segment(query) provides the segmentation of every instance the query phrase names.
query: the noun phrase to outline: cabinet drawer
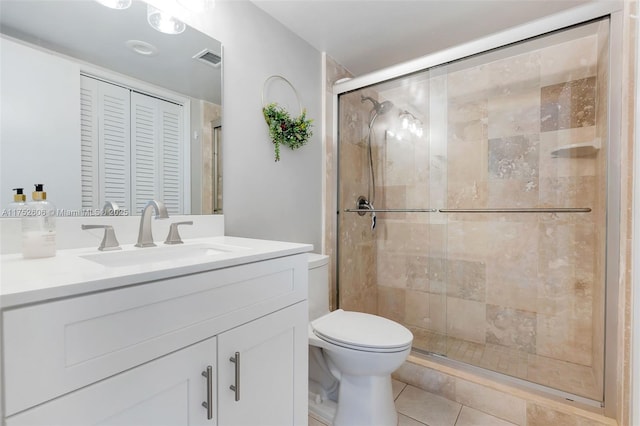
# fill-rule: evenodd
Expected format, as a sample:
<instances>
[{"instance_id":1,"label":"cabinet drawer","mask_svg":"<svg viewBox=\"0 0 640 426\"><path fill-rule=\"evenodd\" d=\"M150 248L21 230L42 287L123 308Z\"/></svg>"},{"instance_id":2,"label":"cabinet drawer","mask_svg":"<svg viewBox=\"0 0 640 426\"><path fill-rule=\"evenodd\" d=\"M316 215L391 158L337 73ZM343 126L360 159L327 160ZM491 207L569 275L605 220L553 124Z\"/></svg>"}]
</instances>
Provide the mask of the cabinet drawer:
<instances>
[{"instance_id":1,"label":"cabinet drawer","mask_svg":"<svg viewBox=\"0 0 640 426\"><path fill-rule=\"evenodd\" d=\"M297 255L224 269L172 278L99 293L5 311L3 317L5 396L6 415L10 415L60 395L161 356L297 302L306 299L308 269L305 255Z\"/></svg>"}]
</instances>

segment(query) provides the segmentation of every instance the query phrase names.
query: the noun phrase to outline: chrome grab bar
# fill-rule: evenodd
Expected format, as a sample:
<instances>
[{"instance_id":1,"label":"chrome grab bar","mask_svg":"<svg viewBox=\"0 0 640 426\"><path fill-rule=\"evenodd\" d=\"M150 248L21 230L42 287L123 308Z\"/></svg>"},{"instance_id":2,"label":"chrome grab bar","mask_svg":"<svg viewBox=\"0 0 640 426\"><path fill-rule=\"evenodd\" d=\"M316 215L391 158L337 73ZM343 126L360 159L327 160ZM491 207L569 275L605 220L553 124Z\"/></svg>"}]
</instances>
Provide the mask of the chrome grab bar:
<instances>
[{"instance_id":1,"label":"chrome grab bar","mask_svg":"<svg viewBox=\"0 0 640 426\"><path fill-rule=\"evenodd\" d=\"M438 209L344 209L345 212L368 213L377 213L384 212L393 213L416 212L438 212Z\"/></svg>"},{"instance_id":2,"label":"chrome grab bar","mask_svg":"<svg viewBox=\"0 0 640 426\"><path fill-rule=\"evenodd\" d=\"M478 208L476 209L344 209L344 212L369 213L432 213L436 212L445 213L588 213L593 210L590 208L494 208Z\"/></svg>"},{"instance_id":3,"label":"chrome grab bar","mask_svg":"<svg viewBox=\"0 0 640 426\"><path fill-rule=\"evenodd\" d=\"M476 209L439 209L439 212L444 213L588 213L593 210L590 208L498 208L494 209L486 208L480 208Z\"/></svg>"}]
</instances>

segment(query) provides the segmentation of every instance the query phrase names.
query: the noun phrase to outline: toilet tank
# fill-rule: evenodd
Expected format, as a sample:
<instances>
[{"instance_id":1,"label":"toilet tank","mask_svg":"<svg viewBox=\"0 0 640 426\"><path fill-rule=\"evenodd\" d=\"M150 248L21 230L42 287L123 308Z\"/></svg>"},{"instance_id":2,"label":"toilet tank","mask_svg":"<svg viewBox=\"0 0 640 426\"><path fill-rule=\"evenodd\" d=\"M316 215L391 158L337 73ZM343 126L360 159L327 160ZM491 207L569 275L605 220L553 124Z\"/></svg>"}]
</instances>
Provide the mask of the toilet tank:
<instances>
[{"instance_id":1,"label":"toilet tank","mask_svg":"<svg viewBox=\"0 0 640 426\"><path fill-rule=\"evenodd\" d=\"M308 297L309 311L309 321L312 321L328 313L329 311L329 272L328 268L329 256L309 252L308 256L309 278L308 285L309 293Z\"/></svg>"}]
</instances>

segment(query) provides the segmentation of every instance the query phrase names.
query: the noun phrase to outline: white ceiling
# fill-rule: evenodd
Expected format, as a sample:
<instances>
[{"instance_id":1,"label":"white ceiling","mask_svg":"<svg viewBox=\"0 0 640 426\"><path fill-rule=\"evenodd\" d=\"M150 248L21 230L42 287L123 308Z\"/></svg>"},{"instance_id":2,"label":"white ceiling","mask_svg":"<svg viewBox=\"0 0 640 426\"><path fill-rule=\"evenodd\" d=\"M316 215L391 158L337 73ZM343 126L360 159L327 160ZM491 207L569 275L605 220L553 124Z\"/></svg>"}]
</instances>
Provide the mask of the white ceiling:
<instances>
[{"instance_id":1,"label":"white ceiling","mask_svg":"<svg viewBox=\"0 0 640 426\"><path fill-rule=\"evenodd\" d=\"M324 51L356 76L371 72L535 20L595 0L390 0L253 0L254 4L279 21L318 50Z\"/></svg>"},{"instance_id":2,"label":"white ceiling","mask_svg":"<svg viewBox=\"0 0 640 426\"><path fill-rule=\"evenodd\" d=\"M221 43L189 27L182 34L169 36L158 32L148 25L146 4L140 1L133 2L131 9L115 10L105 7L94 1L64 0L0 0L0 32L28 42L138 79L195 98L221 104L221 68L194 60L193 56L206 49L221 55ZM128 40L140 40L154 45L159 51L156 56L142 56L131 51L125 44Z\"/></svg>"}]
</instances>

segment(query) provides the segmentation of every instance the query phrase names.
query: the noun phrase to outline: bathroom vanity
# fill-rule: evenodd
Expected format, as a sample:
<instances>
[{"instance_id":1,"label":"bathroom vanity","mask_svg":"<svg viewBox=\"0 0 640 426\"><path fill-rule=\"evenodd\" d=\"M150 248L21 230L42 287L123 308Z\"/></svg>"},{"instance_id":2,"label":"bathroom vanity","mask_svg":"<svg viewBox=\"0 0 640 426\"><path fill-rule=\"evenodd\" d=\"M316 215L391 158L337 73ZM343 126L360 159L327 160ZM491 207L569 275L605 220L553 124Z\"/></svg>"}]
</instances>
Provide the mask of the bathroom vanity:
<instances>
[{"instance_id":1,"label":"bathroom vanity","mask_svg":"<svg viewBox=\"0 0 640 426\"><path fill-rule=\"evenodd\" d=\"M141 249L126 245L122 251L100 252L94 249L59 250L57 257L25 261L20 255L2 255L1 272L3 419L5 425L92 425L96 424L145 425L299 425L307 422L307 255L310 245L226 237L187 240L179 247L163 246Z\"/></svg>"}]
</instances>

